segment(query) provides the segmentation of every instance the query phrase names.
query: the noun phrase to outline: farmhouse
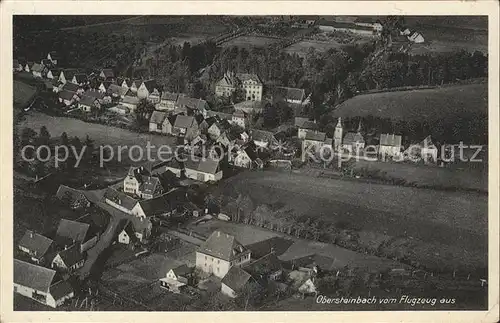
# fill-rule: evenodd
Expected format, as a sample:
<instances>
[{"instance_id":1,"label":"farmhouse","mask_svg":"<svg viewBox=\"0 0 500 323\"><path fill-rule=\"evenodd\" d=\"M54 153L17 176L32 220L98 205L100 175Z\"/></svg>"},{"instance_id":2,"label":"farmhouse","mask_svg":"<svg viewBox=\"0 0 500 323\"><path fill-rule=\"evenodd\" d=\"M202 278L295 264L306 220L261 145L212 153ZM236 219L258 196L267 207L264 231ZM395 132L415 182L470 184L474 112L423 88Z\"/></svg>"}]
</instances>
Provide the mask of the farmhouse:
<instances>
[{"instance_id":1,"label":"farmhouse","mask_svg":"<svg viewBox=\"0 0 500 323\"><path fill-rule=\"evenodd\" d=\"M63 247L67 247L75 245L80 252L84 252L94 246L99 238L99 234L94 234L90 229L90 225L86 223L79 222L65 219L61 219L57 230L55 240L58 246Z\"/></svg>"},{"instance_id":2,"label":"farmhouse","mask_svg":"<svg viewBox=\"0 0 500 323\"><path fill-rule=\"evenodd\" d=\"M319 127L318 126L314 121L307 120L303 122L298 127L298 138L302 140L305 139L306 135L306 133L309 131L313 131L311 132L317 131Z\"/></svg>"},{"instance_id":3,"label":"farmhouse","mask_svg":"<svg viewBox=\"0 0 500 323\"><path fill-rule=\"evenodd\" d=\"M185 161L184 166L185 172L185 176L192 179L204 182L211 181L218 181L222 179L223 173L221 169L218 161L211 158L196 158L199 160L194 160L194 158L190 158Z\"/></svg>"},{"instance_id":4,"label":"farmhouse","mask_svg":"<svg viewBox=\"0 0 500 323\"><path fill-rule=\"evenodd\" d=\"M232 298L236 298L238 294L252 279L251 275L244 270L237 266L232 266L223 278L221 282L221 292L226 295Z\"/></svg>"},{"instance_id":5,"label":"farmhouse","mask_svg":"<svg viewBox=\"0 0 500 323\"><path fill-rule=\"evenodd\" d=\"M104 69L100 72L99 76L101 79L106 80L111 80L115 78L114 73L112 69Z\"/></svg>"},{"instance_id":6,"label":"farmhouse","mask_svg":"<svg viewBox=\"0 0 500 323\"><path fill-rule=\"evenodd\" d=\"M248 114L257 114L261 113L263 109L264 101L257 101L247 100L249 101L245 101L234 104L234 108L236 111L240 111L244 112Z\"/></svg>"},{"instance_id":7,"label":"farmhouse","mask_svg":"<svg viewBox=\"0 0 500 323\"><path fill-rule=\"evenodd\" d=\"M228 272L231 267L244 265L250 262L250 251L237 241L234 236L222 232L217 230L213 232L205 242L201 245L199 250L196 253L196 267L207 273L212 274L218 277L223 278Z\"/></svg>"},{"instance_id":8,"label":"farmhouse","mask_svg":"<svg viewBox=\"0 0 500 323\"><path fill-rule=\"evenodd\" d=\"M108 92L112 97L117 98L123 98L128 91L128 89L115 84L110 84L107 90L107 94Z\"/></svg>"},{"instance_id":9,"label":"farmhouse","mask_svg":"<svg viewBox=\"0 0 500 323\"><path fill-rule=\"evenodd\" d=\"M274 92L273 99L274 100L279 99L283 99L285 102L293 104L302 104L305 98L305 93L304 89L285 87L276 87Z\"/></svg>"},{"instance_id":10,"label":"farmhouse","mask_svg":"<svg viewBox=\"0 0 500 323\"><path fill-rule=\"evenodd\" d=\"M100 108L101 106L98 99L94 97L88 96L83 96L79 102L78 101L78 106L82 111L87 112L91 112L93 108L101 109Z\"/></svg>"},{"instance_id":11,"label":"farmhouse","mask_svg":"<svg viewBox=\"0 0 500 323\"><path fill-rule=\"evenodd\" d=\"M65 104L63 105L69 106L79 99L79 98L75 92L65 91L67 90L63 90L58 93L59 102Z\"/></svg>"},{"instance_id":12,"label":"farmhouse","mask_svg":"<svg viewBox=\"0 0 500 323\"><path fill-rule=\"evenodd\" d=\"M77 84L81 86L88 84L88 79L87 75L83 73L79 73L74 75L71 81L71 83Z\"/></svg>"},{"instance_id":13,"label":"farmhouse","mask_svg":"<svg viewBox=\"0 0 500 323\"><path fill-rule=\"evenodd\" d=\"M76 209L88 207L90 206L90 202L84 194L80 191L69 187L64 185L60 185L56 193L56 197L68 205L69 205L71 209Z\"/></svg>"},{"instance_id":14,"label":"farmhouse","mask_svg":"<svg viewBox=\"0 0 500 323\"><path fill-rule=\"evenodd\" d=\"M147 218L148 217L159 216L164 217L168 217L177 211L178 207L187 201L184 193L179 190L175 189L154 198L145 200L139 202Z\"/></svg>"},{"instance_id":15,"label":"farmhouse","mask_svg":"<svg viewBox=\"0 0 500 323\"><path fill-rule=\"evenodd\" d=\"M400 135L390 134L381 134L379 143L378 154L382 156L382 159L385 159L387 157L399 157L401 153L402 144L401 146L402 138Z\"/></svg>"},{"instance_id":16,"label":"farmhouse","mask_svg":"<svg viewBox=\"0 0 500 323\"><path fill-rule=\"evenodd\" d=\"M255 277L260 277L275 281L280 280L284 272L283 266L281 262L273 251L254 261L247 266L245 269Z\"/></svg>"},{"instance_id":17,"label":"farmhouse","mask_svg":"<svg viewBox=\"0 0 500 323\"><path fill-rule=\"evenodd\" d=\"M133 194L141 198L146 199L150 199L158 195L163 193L163 188L162 188L158 177L150 176L150 174L145 174L146 172L141 168L130 167L129 171L127 175L124 180L124 192L126 193Z\"/></svg>"},{"instance_id":18,"label":"farmhouse","mask_svg":"<svg viewBox=\"0 0 500 323\"><path fill-rule=\"evenodd\" d=\"M58 252L54 259L52 261L51 267L59 270L63 272L73 272L79 268L83 267L85 260L83 255L76 244L75 246L70 247Z\"/></svg>"},{"instance_id":19,"label":"farmhouse","mask_svg":"<svg viewBox=\"0 0 500 323\"><path fill-rule=\"evenodd\" d=\"M176 109L184 109L194 111L192 112L200 114L205 117L207 116L208 104L205 100L193 98L181 94L178 98L176 103L175 106Z\"/></svg>"},{"instance_id":20,"label":"farmhouse","mask_svg":"<svg viewBox=\"0 0 500 323\"><path fill-rule=\"evenodd\" d=\"M54 248L53 240L46 237L40 234L34 232L28 229L18 245L18 249L20 250L30 257L32 261L38 264L43 264L46 260L47 255Z\"/></svg>"},{"instance_id":21,"label":"farmhouse","mask_svg":"<svg viewBox=\"0 0 500 323\"><path fill-rule=\"evenodd\" d=\"M141 206L138 201L124 193L116 190L110 187L109 186L104 195L103 199L105 203L127 214L135 216L141 218L145 218L146 216Z\"/></svg>"},{"instance_id":22,"label":"farmhouse","mask_svg":"<svg viewBox=\"0 0 500 323\"><path fill-rule=\"evenodd\" d=\"M52 51L47 54L47 59L49 59L52 63L52 64L56 65L58 64L59 56L56 51Z\"/></svg>"},{"instance_id":23,"label":"farmhouse","mask_svg":"<svg viewBox=\"0 0 500 323\"><path fill-rule=\"evenodd\" d=\"M172 134L177 136L189 138L193 138L197 136L199 132L198 129L198 125L194 117L192 116L181 115L177 115L175 122L172 129Z\"/></svg>"},{"instance_id":24,"label":"farmhouse","mask_svg":"<svg viewBox=\"0 0 500 323\"><path fill-rule=\"evenodd\" d=\"M160 279L160 286L170 291L175 293L179 293L182 287L186 286L190 282L192 278L192 274L193 270L184 264L182 265L171 269L166 273L165 277Z\"/></svg>"},{"instance_id":25,"label":"farmhouse","mask_svg":"<svg viewBox=\"0 0 500 323\"><path fill-rule=\"evenodd\" d=\"M347 151L352 153L353 152L358 152L363 149L364 149L365 145L365 141L361 133L359 131L357 132L348 132L344 138L342 144L342 148Z\"/></svg>"},{"instance_id":26,"label":"farmhouse","mask_svg":"<svg viewBox=\"0 0 500 323\"><path fill-rule=\"evenodd\" d=\"M56 271L43 267L32 264L16 259L14 259L13 278L14 292L34 300L38 302L49 306L55 308L63 304L68 299L74 298L74 292L71 286L68 282L56 279Z\"/></svg>"},{"instance_id":27,"label":"farmhouse","mask_svg":"<svg viewBox=\"0 0 500 323\"><path fill-rule=\"evenodd\" d=\"M171 111L175 109L175 105L180 94L163 91L161 96L160 101L156 106L157 111L158 110L164 110Z\"/></svg>"},{"instance_id":28,"label":"farmhouse","mask_svg":"<svg viewBox=\"0 0 500 323\"><path fill-rule=\"evenodd\" d=\"M240 73L236 74L228 70L224 75L222 79L217 82L215 91L217 96L223 96L230 97L237 88L241 88L245 93L245 100L252 101L261 101L263 92L263 86L262 82L259 77L255 74Z\"/></svg>"},{"instance_id":29,"label":"farmhouse","mask_svg":"<svg viewBox=\"0 0 500 323\"><path fill-rule=\"evenodd\" d=\"M143 81L142 83L137 90L137 97L140 99L149 99L149 95L154 95L154 98L153 103L157 103L159 101L160 95L158 87L155 80L151 79L149 80Z\"/></svg>"}]
</instances>

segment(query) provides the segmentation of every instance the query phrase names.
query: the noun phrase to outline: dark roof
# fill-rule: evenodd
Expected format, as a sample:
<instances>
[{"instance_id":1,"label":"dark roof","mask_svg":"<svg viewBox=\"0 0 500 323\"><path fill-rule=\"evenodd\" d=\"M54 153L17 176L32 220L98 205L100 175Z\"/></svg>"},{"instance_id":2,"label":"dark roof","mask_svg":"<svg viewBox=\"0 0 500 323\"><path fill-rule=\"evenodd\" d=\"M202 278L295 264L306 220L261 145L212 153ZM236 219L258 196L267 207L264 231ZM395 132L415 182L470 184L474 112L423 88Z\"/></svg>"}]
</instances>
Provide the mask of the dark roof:
<instances>
[{"instance_id":1,"label":"dark roof","mask_svg":"<svg viewBox=\"0 0 500 323\"><path fill-rule=\"evenodd\" d=\"M124 193L116 190L110 187L108 187L104 194L104 198L112 201L117 204L119 204L129 210L130 210L136 205L137 201L131 197Z\"/></svg>"},{"instance_id":2,"label":"dark roof","mask_svg":"<svg viewBox=\"0 0 500 323\"><path fill-rule=\"evenodd\" d=\"M129 90L126 88L116 84L110 84L107 90L109 93L121 96L124 96Z\"/></svg>"},{"instance_id":3,"label":"dark roof","mask_svg":"<svg viewBox=\"0 0 500 323\"><path fill-rule=\"evenodd\" d=\"M53 297L56 300L60 299L74 292L73 288L72 287L67 281L62 281L62 280L50 286L50 293Z\"/></svg>"},{"instance_id":4,"label":"dark roof","mask_svg":"<svg viewBox=\"0 0 500 323\"><path fill-rule=\"evenodd\" d=\"M321 270L328 270L328 271L340 268L344 266L344 263L336 260L336 258L331 258L326 256L315 254L310 254L302 257L289 260L283 263L287 268L291 269L293 264L294 268L302 267L309 268L316 266Z\"/></svg>"},{"instance_id":5,"label":"dark roof","mask_svg":"<svg viewBox=\"0 0 500 323\"><path fill-rule=\"evenodd\" d=\"M161 100L173 101L176 102L179 95L180 94L168 92L163 92L161 96Z\"/></svg>"},{"instance_id":6,"label":"dark roof","mask_svg":"<svg viewBox=\"0 0 500 323\"><path fill-rule=\"evenodd\" d=\"M58 93L59 98L66 100L71 100L75 97L76 93L74 92L63 90Z\"/></svg>"},{"instance_id":7,"label":"dark roof","mask_svg":"<svg viewBox=\"0 0 500 323\"><path fill-rule=\"evenodd\" d=\"M308 120L304 122L299 127L299 128L312 130L316 130L318 129L318 125L313 121L310 121Z\"/></svg>"},{"instance_id":8,"label":"dark roof","mask_svg":"<svg viewBox=\"0 0 500 323\"><path fill-rule=\"evenodd\" d=\"M84 95L79 102L80 105L90 106L94 106L95 105L95 101L98 100L97 98L89 96Z\"/></svg>"},{"instance_id":9,"label":"dark roof","mask_svg":"<svg viewBox=\"0 0 500 323\"><path fill-rule=\"evenodd\" d=\"M143 200L139 202L146 216L152 216L161 214L173 210L172 206L176 203L172 203L167 193L159 196L152 199Z\"/></svg>"},{"instance_id":10,"label":"dark roof","mask_svg":"<svg viewBox=\"0 0 500 323\"><path fill-rule=\"evenodd\" d=\"M61 219L56 233L56 238L63 238L70 239L76 242L83 242L85 239L89 228L89 224L74 221L65 219Z\"/></svg>"},{"instance_id":11,"label":"dark roof","mask_svg":"<svg viewBox=\"0 0 500 323\"><path fill-rule=\"evenodd\" d=\"M185 107L193 109L198 110L205 107L206 103L206 101L205 100L193 98L185 96L183 94L178 97L176 104L177 107Z\"/></svg>"},{"instance_id":12,"label":"dark roof","mask_svg":"<svg viewBox=\"0 0 500 323\"><path fill-rule=\"evenodd\" d=\"M298 100L303 101L305 96L305 92L304 89L285 87L276 87L276 94L282 96L287 100Z\"/></svg>"},{"instance_id":13,"label":"dark roof","mask_svg":"<svg viewBox=\"0 0 500 323\"><path fill-rule=\"evenodd\" d=\"M397 147L401 146L401 137L400 135L390 134L381 134L379 144L382 146L390 146Z\"/></svg>"},{"instance_id":14,"label":"dark roof","mask_svg":"<svg viewBox=\"0 0 500 323\"><path fill-rule=\"evenodd\" d=\"M257 74L239 73L238 72L237 77L238 79L243 82L248 80L252 80L257 82L257 84L262 84L262 82L258 76Z\"/></svg>"},{"instance_id":15,"label":"dark roof","mask_svg":"<svg viewBox=\"0 0 500 323\"><path fill-rule=\"evenodd\" d=\"M185 162L185 168L193 170L200 172L211 174L216 174L219 168L219 161L215 160L211 158L197 158L200 160L187 159Z\"/></svg>"},{"instance_id":16,"label":"dark roof","mask_svg":"<svg viewBox=\"0 0 500 323\"><path fill-rule=\"evenodd\" d=\"M239 267L237 266L232 266L222 280L221 283L224 284L230 288L234 291L237 291L244 287L251 277L251 275Z\"/></svg>"},{"instance_id":17,"label":"dark roof","mask_svg":"<svg viewBox=\"0 0 500 323\"><path fill-rule=\"evenodd\" d=\"M77 92L78 91L80 87L76 84L69 82L67 82L67 83L63 85L62 90L67 91L73 92Z\"/></svg>"},{"instance_id":18,"label":"dark roof","mask_svg":"<svg viewBox=\"0 0 500 323\"><path fill-rule=\"evenodd\" d=\"M54 278L56 271L19 260L14 258L13 279L14 283L23 286L28 287L37 291L42 292L48 292Z\"/></svg>"},{"instance_id":19,"label":"dark roof","mask_svg":"<svg viewBox=\"0 0 500 323\"><path fill-rule=\"evenodd\" d=\"M99 88L102 84L106 90L112 85L112 82L110 81L103 81L99 86Z\"/></svg>"},{"instance_id":20,"label":"dark roof","mask_svg":"<svg viewBox=\"0 0 500 323\"><path fill-rule=\"evenodd\" d=\"M153 194L156 190L160 184L159 178L158 177L142 175L141 178L140 191L145 193L148 194Z\"/></svg>"},{"instance_id":21,"label":"dark roof","mask_svg":"<svg viewBox=\"0 0 500 323\"><path fill-rule=\"evenodd\" d=\"M274 253L270 253L256 260L244 268L251 273L257 273L263 271L268 273L277 271L282 269L283 267L282 263Z\"/></svg>"},{"instance_id":22,"label":"dark roof","mask_svg":"<svg viewBox=\"0 0 500 323\"><path fill-rule=\"evenodd\" d=\"M31 69L33 70L31 71L41 72L43 70L43 66L41 64L35 63L34 63Z\"/></svg>"},{"instance_id":23,"label":"dark roof","mask_svg":"<svg viewBox=\"0 0 500 323\"><path fill-rule=\"evenodd\" d=\"M252 129L251 135L253 140L268 142L269 142L276 138L274 138L274 134L271 132L262 130L254 129L253 131Z\"/></svg>"},{"instance_id":24,"label":"dark roof","mask_svg":"<svg viewBox=\"0 0 500 323\"><path fill-rule=\"evenodd\" d=\"M88 78L86 74L80 73L81 74L76 74L75 73L74 78L76 78L77 83L84 83L88 81Z\"/></svg>"},{"instance_id":25,"label":"dark roof","mask_svg":"<svg viewBox=\"0 0 500 323\"><path fill-rule=\"evenodd\" d=\"M156 88L157 88L157 84L155 80L154 79L150 79L143 82L147 90L151 92L152 91Z\"/></svg>"},{"instance_id":26,"label":"dark roof","mask_svg":"<svg viewBox=\"0 0 500 323\"><path fill-rule=\"evenodd\" d=\"M58 53L56 51L52 51L47 54L50 54L51 58L54 59L58 59L60 57Z\"/></svg>"},{"instance_id":27,"label":"dark roof","mask_svg":"<svg viewBox=\"0 0 500 323\"><path fill-rule=\"evenodd\" d=\"M348 132L344 138L343 140L343 144L363 143L365 142L362 135L358 132L356 133L352 132Z\"/></svg>"},{"instance_id":28,"label":"dark roof","mask_svg":"<svg viewBox=\"0 0 500 323\"><path fill-rule=\"evenodd\" d=\"M178 115L175 121L174 126L178 128L190 128L194 121L195 120L193 116Z\"/></svg>"},{"instance_id":29,"label":"dark roof","mask_svg":"<svg viewBox=\"0 0 500 323\"><path fill-rule=\"evenodd\" d=\"M203 115L201 114L197 114L194 116L196 121L198 125L202 123L204 119Z\"/></svg>"},{"instance_id":30,"label":"dark roof","mask_svg":"<svg viewBox=\"0 0 500 323\"><path fill-rule=\"evenodd\" d=\"M184 276L191 273L192 271L192 269L185 264L183 264L175 268L170 269L173 270L176 276Z\"/></svg>"},{"instance_id":31,"label":"dark roof","mask_svg":"<svg viewBox=\"0 0 500 323\"><path fill-rule=\"evenodd\" d=\"M33 252L36 257L40 258L44 256L52 243L54 241L44 236L34 232L28 229L19 243L19 246L26 248L31 252Z\"/></svg>"},{"instance_id":32,"label":"dark roof","mask_svg":"<svg viewBox=\"0 0 500 323\"><path fill-rule=\"evenodd\" d=\"M114 77L114 73L112 69L104 69L100 72L103 72L105 77L107 78L110 77Z\"/></svg>"},{"instance_id":33,"label":"dark roof","mask_svg":"<svg viewBox=\"0 0 500 323\"><path fill-rule=\"evenodd\" d=\"M64 263L67 267L70 267L81 261L83 257L82 253L81 253L78 245L74 245L71 247L66 249L59 252L59 255Z\"/></svg>"},{"instance_id":34,"label":"dark roof","mask_svg":"<svg viewBox=\"0 0 500 323\"><path fill-rule=\"evenodd\" d=\"M306 134L305 139L308 140L315 141L319 141L324 142L326 138L326 133L322 132L314 131L307 131Z\"/></svg>"},{"instance_id":35,"label":"dark roof","mask_svg":"<svg viewBox=\"0 0 500 323\"><path fill-rule=\"evenodd\" d=\"M248 251L245 247L236 240L234 236L225 233L218 230L212 233L209 237L200 247L199 251L212 256L218 258L228 261L238 257L239 255Z\"/></svg>"},{"instance_id":36,"label":"dark roof","mask_svg":"<svg viewBox=\"0 0 500 323\"><path fill-rule=\"evenodd\" d=\"M52 61L48 59L42 59L41 62L42 65L47 66L52 65Z\"/></svg>"},{"instance_id":37,"label":"dark roof","mask_svg":"<svg viewBox=\"0 0 500 323\"><path fill-rule=\"evenodd\" d=\"M66 80L68 81L72 79L75 74L79 73L80 72L76 69L65 69L61 71L63 73Z\"/></svg>"},{"instance_id":38,"label":"dark roof","mask_svg":"<svg viewBox=\"0 0 500 323\"><path fill-rule=\"evenodd\" d=\"M121 101L122 103L133 104L139 104L140 100L136 97L128 96L124 96Z\"/></svg>"},{"instance_id":39,"label":"dark roof","mask_svg":"<svg viewBox=\"0 0 500 323\"><path fill-rule=\"evenodd\" d=\"M159 124L163 123L163 122L167 116L168 115L164 112L158 111L154 111L151 115L149 123Z\"/></svg>"},{"instance_id":40,"label":"dark roof","mask_svg":"<svg viewBox=\"0 0 500 323\"><path fill-rule=\"evenodd\" d=\"M251 252L253 258L257 259L265 256L273 251L275 255L279 256L286 252L288 249L294 242L291 240L280 237L272 237L272 238L257 242L246 246Z\"/></svg>"},{"instance_id":41,"label":"dark roof","mask_svg":"<svg viewBox=\"0 0 500 323\"><path fill-rule=\"evenodd\" d=\"M105 94L99 91L95 90L89 90L85 92L84 91L83 96L95 97L93 98L99 99L103 99L105 95Z\"/></svg>"}]
</instances>

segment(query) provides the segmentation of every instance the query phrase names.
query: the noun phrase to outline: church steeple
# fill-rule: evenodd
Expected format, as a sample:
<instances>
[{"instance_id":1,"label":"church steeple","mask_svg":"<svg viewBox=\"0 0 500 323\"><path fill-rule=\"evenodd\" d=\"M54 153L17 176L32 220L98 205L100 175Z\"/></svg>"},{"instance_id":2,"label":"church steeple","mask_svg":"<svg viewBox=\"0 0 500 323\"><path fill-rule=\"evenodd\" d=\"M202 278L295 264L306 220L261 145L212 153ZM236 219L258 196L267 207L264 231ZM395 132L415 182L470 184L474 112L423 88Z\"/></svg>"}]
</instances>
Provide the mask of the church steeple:
<instances>
[{"instance_id":1,"label":"church steeple","mask_svg":"<svg viewBox=\"0 0 500 323\"><path fill-rule=\"evenodd\" d=\"M361 119L360 119L357 130L358 133L360 133L362 128L362 123Z\"/></svg>"},{"instance_id":2,"label":"church steeple","mask_svg":"<svg viewBox=\"0 0 500 323\"><path fill-rule=\"evenodd\" d=\"M337 124L335 128L334 135L334 151L340 151L340 148L342 144L343 133L343 129L341 119L339 116Z\"/></svg>"}]
</instances>

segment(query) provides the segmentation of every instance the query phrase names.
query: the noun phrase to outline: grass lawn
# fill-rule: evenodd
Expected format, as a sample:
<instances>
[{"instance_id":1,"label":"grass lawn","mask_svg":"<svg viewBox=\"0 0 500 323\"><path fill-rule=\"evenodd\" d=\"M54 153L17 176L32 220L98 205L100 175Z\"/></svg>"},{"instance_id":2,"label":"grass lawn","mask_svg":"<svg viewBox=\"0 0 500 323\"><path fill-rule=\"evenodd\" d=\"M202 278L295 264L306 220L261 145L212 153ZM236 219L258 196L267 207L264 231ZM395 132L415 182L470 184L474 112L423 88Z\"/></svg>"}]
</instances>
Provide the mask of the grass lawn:
<instances>
[{"instance_id":1,"label":"grass lawn","mask_svg":"<svg viewBox=\"0 0 500 323\"><path fill-rule=\"evenodd\" d=\"M240 193L251 197L255 206L266 204L278 204L285 205L297 216L306 216L333 223L346 223L348 227L356 228L361 232L370 232L399 240L393 247L411 254L412 259L428 265L449 268L486 268L487 258L487 211L488 203L487 196L478 194L458 192L447 192L396 186L364 183L273 172L246 172L229 179L221 184L218 189L219 193L236 197ZM373 248L369 240L360 242Z\"/></svg>"},{"instance_id":2,"label":"grass lawn","mask_svg":"<svg viewBox=\"0 0 500 323\"><path fill-rule=\"evenodd\" d=\"M387 92L364 94L356 96L338 105L332 113L333 117L341 117L370 116L385 118L390 118L394 120L416 120L425 121L450 118L452 116L469 115L471 112L487 114L488 108L488 90L487 83L481 84L474 84L447 86L440 88L416 90Z\"/></svg>"},{"instance_id":3,"label":"grass lawn","mask_svg":"<svg viewBox=\"0 0 500 323\"><path fill-rule=\"evenodd\" d=\"M324 52L332 48L339 49L345 46L332 40L327 42L323 41L305 40L307 41L302 41L295 43L284 49L284 51L290 54L295 53L302 57L306 55L308 51L312 46L316 51L320 52Z\"/></svg>"},{"instance_id":4,"label":"grass lawn","mask_svg":"<svg viewBox=\"0 0 500 323\"><path fill-rule=\"evenodd\" d=\"M233 46L249 48L256 47L266 47L279 41L278 39L268 37L252 36L241 36L227 42L222 45L224 47L231 47Z\"/></svg>"}]
</instances>

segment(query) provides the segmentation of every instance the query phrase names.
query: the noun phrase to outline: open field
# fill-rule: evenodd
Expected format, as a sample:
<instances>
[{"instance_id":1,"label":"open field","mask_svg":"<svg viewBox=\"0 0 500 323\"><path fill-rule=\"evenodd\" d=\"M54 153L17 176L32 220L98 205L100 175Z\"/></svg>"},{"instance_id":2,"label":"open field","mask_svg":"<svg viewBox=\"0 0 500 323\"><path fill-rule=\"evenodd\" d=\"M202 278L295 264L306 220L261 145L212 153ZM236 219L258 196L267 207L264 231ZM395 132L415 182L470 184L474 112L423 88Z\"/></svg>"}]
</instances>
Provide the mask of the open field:
<instances>
[{"instance_id":1,"label":"open field","mask_svg":"<svg viewBox=\"0 0 500 323\"><path fill-rule=\"evenodd\" d=\"M239 193L250 196L256 206L266 204L281 204L298 216L310 217L333 223L346 223L347 227L356 228L360 233L361 239L360 243L371 248L378 248L372 244L375 238L385 242L387 250L395 251L400 250L412 259L430 268L458 268L463 267L475 269L487 267L487 196L477 194L448 192L329 179L273 172L258 173L246 172L229 179L220 185L219 193L236 197Z\"/></svg>"},{"instance_id":2,"label":"open field","mask_svg":"<svg viewBox=\"0 0 500 323\"><path fill-rule=\"evenodd\" d=\"M427 89L373 93L358 95L348 100L337 106L332 114L335 117L341 117L370 116L385 118L390 118L394 120L416 120L425 121L449 118L452 116L467 115L474 113L482 113L486 115L488 110L488 88L487 83L478 84L456 85Z\"/></svg>"},{"instance_id":3,"label":"open field","mask_svg":"<svg viewBox=\"0 0 500 323\"><path fill-rule=\"evenodd\" d=\"M234 46L247 48L258 47L266 47L271 45L279 41L279 39L269 37L253 36L241 36L227 42L222 45L224 47L232 47Z\"/></svg>"},{"instance_id":4,"label":"open field","mask_svg":"<svg viewBox=\"0 0 500 323\"><path fill-rule=\"evenodd\" d=\"M13 90L14 116L17 116L21 111L21 109L25 108L30 102L33 98L36 93L36 88L19 81L13 81Z\"/></svg>"},{"instance_id":5,"label":"open field","mask_svg":"<svg viewBox=\"0 0 500 323\"><path fill-rule=\"evenodd\" d=\"M115 156L118 156L118 146L124 147L122 151L123 161L127 161L127 156L129 151L125 146L130 147L136 145L143 147L143 160L147 159L147 153L145 148L148 142L153 146L167 145L173 149L175 148L175 138L166 136L150 134L141 134L120 128L110 127L105 125L90 123L86 123L80 120L76 119L61 117L54 117L38 112L30 112L19 125L20 132L25 126L38 131L44 125L52 136L60 136L63 132L67 132L68 136L72 137L76 136L84 140L87 135L98 145L109 145L114 146ZM140 149L132 149L131 154L134 159L140 159ZM157 158L156 149L151 148L151 157Z\"/></svg>"},{"instance_id":6,"label":"open field","mask_svg":"<svg viewBox=\"0 0 500 323\"><path fill-rule=\"evenodd\" d=\"M324 52L332 48L339 49L343 47L343 45L332 40L327 42L323 41L306 40L295 43L284 49L284 51L290 54L294 54L295 53L302 57L304 57L312 46L316 51L320 52Z\"/></svg>"}]
</instances>

